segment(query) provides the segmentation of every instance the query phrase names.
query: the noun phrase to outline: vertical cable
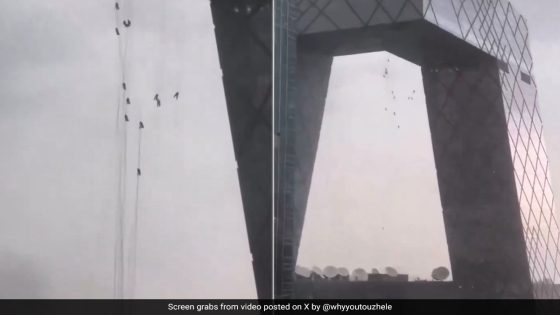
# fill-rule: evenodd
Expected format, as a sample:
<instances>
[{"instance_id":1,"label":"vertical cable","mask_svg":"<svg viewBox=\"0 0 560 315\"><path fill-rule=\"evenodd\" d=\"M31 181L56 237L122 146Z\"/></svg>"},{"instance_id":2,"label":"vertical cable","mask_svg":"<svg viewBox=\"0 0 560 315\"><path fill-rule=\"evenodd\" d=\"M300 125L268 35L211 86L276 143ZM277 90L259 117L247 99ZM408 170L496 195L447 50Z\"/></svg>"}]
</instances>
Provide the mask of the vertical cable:
<instances>
[{"instance_id":1,"label":"vertical cable","mask_svg":"<svg viewBox=\"0 0 560 315\"><path fill-rule=\"evenodd\" d=\"M134 208L133 219L133 223L131 233L131 240L130 259L131 263L129 276L130 286L130 297L133 297L135 292L136 280L137 251L138 235L139 211L139 205L141 173L142 142L142 131L144 127L143 123L144 122L140 121L138 130L137 157L137 166L136 187Z\"/></svg>"},{"instance_id":2,"label":"vertical cable","mask_svg":"<svg viewBox=\"0 0 560 315\"><path fill-rule=\"evenodd\" d=\"M120 131L122 113L124 114L125 124L123 125L122 144L119 155L118 206L115 223L115 246L114 261L113 294L114 298L119 299L124 297L124 236L125 218L126 200L127 184L128 150L128 130L126 122L128 119L128 111L125 104L125 100L129 98L127 97L126 74L126 61L127 55L128 37L124 31L120 31L120 12L124 6L124 0L120 2L115 2L115 29L118 40L118 48L121 78L120 96L118 100L116 130Z\"/></svg>"}]
</instances>

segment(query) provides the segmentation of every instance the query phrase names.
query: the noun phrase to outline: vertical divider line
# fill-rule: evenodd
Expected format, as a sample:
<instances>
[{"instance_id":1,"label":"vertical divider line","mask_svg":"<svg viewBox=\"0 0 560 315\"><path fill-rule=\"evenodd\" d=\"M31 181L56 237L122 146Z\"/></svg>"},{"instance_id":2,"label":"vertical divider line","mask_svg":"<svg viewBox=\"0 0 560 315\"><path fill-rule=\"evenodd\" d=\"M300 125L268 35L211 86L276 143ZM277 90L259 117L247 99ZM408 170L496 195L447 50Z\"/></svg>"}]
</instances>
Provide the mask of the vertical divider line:
<instances>
[{"instance_id":1,"label":"vertical divider line","mask_svg":"<svg viewBox=\"0 0 560 315\"><path fill-rule=\"evenodd\" d=\"M272 278L271 285L271 297L274 301L275 295L275 195L275 153L276 155L275 146L275 105L275 67L276 61L275 56L276 44L275 40L276 32L276 0L272 0L271 6L272 24L271 28L272 34L272 60L271 79L272 99L271 97L272 105L272 126L271 135L272 139L271 152L272 165L271 170L272 175L271 178L272 182L271 189L271 235L272 233L271 242L271 256L272 254L271 265Z\"/></svg>"}]
</instances>

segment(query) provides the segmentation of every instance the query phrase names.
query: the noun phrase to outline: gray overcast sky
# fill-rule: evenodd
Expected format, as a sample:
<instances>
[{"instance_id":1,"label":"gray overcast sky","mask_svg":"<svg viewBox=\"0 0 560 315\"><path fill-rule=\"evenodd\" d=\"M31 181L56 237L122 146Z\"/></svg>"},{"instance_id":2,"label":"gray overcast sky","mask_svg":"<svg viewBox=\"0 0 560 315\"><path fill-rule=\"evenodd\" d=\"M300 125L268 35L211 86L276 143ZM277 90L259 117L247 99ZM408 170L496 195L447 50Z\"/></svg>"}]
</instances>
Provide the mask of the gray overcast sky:
<instances>
[{"instance_id":1,"label":"gray overcast sky","mask_svg":"<svg viewBox=\"0 0 560 315\"><path fill-rule=\"evenodd\" d=\"M422 78L419 67L386 52L373 53L335 58L332 71L324 118L300 253L299 262L306 266L331 264L348 268L352 270L359 267L369 270L376 268L383 271L386 266L396 267L400 271L427 279L434 267L443 265L449 268L449 264L429 128L422 84ZM385 67L389 72L387 78L383 78Z\"/></svg>"},{"instance_id":2,"label":"gray overcast sky","mask_svg":"<svg viewBox=\"0 0 560 315\"><path fill-rule=\"evenodd\" d=\"M114 1L31 0L21 1L0 0L0 149L0 297L71 298L108 298L112 296L114 228L117 194L119 138L116 128L116 113L120 82L117 41L115 33ZM132 102L131 123L136 123L141 106L145 125L141 184L137 273L137 297L164 298L255 297L254 279L240 197L234 156L209 5L208 0L128 0L122 7L123 18L131 18L132 26L127 32L121 27L122 35L128 34L127 82ZM152 99L157 91L164 105L157 110ZM135 161L130 161L130 188L134 183ZM132 132L129 139L130 149L135 153L136 134ZM180 91L179 102L171 99L176 90ZM133 187L127 195L132 202L134 193Z\"/></svg>"}]
</instances>

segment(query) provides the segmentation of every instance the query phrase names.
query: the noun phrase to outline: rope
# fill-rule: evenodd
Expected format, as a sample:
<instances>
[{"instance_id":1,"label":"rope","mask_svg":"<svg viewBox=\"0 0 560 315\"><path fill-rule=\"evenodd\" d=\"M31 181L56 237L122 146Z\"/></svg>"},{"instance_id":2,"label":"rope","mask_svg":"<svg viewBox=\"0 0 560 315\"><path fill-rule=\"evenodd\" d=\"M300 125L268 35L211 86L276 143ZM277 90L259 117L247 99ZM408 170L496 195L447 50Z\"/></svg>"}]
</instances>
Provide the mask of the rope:
<instances>
[{"instance_id":1,"label":"rope","mask_svg":"<svg viewBox=\"0 0 560 315\"><path fill-rule=\"evenodd\" d=\"M121 11L124 6L124 0L120 2L115 2L115 29L118 40L118 49L121 77L120 96L118 99L116 129L118 134L122 128L122 143L119 144L121 151L119 152L118 207L116 216L115 233L114 273L113 282L114 289L113 295L115 299L120 299L124 297L124 248L125 242L124 238L125 218L126 203L127 181L128 155L128 130L126 120L124 126L121 123L121 119L128 117L128 110L125 103L127 98L126 73L126 65L128 41L128 37L125 32L120 29Z\"/></svg>"},{"instance_id":2,"label":"rope","mask_svg":"<svg viewBox=\"0 0 560 315\"><path fill-rule=\"evenodd\" d=\"M127 86L127 69L128 43L129 39L128 34L128 30L132 24L129 18L132 14L130 9L127 12L127 19L123 19L122 15L118 13L127 7L123 0L119 4L120 8L116 12L116 16L117 30L121 21L125 31L119 33L119 52L121 64L122 92L122 96L119 102L118 115L120 119L121 111L124 112L125 124L123 136L124 140L121 175L122 188L120 194L121 205L119 212L116 232L118 237L115 256L115 297L120 298L124 297L126 292L126 298L133 298L135 293L136 285L137 250L138 236L139 208L142 146L142 130L144 127L142 120L142 113L141 106L132 103L129 96L130 86ZM125 218L126 209L128 173L129 154L128 153L128 140L129 136L128 125L132 117L129 106L137 111L138 124L137 159L137 168L136 185L134 205L133 211L129 220L131 225L129 239L125 239L126 216ZM125 244L129 245L126 265L124 259ZM127 282L125 284L125 274Z\"/></svg>"},{"instance_id":3,"label":"rope","mask_svg":"<svg viewBox=\"0 0 560 315\"><path fill-rule=\"evenodd\" d=\"M134 296L136 284L136 275L137 255L138 233L139 211L140 184L141 178L141 167L142 145L142 130L144 127L141 120L139 124L138 136L137 161L136 191L133 218L133 223L131 233L130 267L129 279L130 283L130 297Z\"/></svg>"}]
</instances>

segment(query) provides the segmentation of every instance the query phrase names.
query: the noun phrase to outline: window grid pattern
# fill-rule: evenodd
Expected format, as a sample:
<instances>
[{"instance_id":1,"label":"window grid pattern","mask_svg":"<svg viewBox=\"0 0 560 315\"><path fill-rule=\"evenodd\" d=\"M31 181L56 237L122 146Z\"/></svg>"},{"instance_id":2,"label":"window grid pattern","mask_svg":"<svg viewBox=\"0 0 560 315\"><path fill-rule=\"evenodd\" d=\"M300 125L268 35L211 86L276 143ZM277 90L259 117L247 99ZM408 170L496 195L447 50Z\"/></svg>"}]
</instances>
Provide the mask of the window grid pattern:
<instances>
[{"instance_id":1,"label":"window grid pattern","mask_svg":"<svg viewBox=\"0 0 560 315\"><path fill-rule=\"evenodd\" d=\"M505 110L519 203L521 208L523 224L532 280L535 285L535 296L541 298L560 298L560 290L554 284L560 283L560 228L554 208L554 199L550 177L548 159L543 138L543 123L541 113L539 109L536 84L532 76L533 62L529 47L529 34L527 22L507 0L324 0L291 0L292 8L295 10L293 20L298 33L303 34L332 31L383 24L388 24L423 19L438 26L464 41L497 58L500 68L500 82ZM445 108L441 109L442 121L453 122L445 116Z\"/></svg>"}]
</instances>

